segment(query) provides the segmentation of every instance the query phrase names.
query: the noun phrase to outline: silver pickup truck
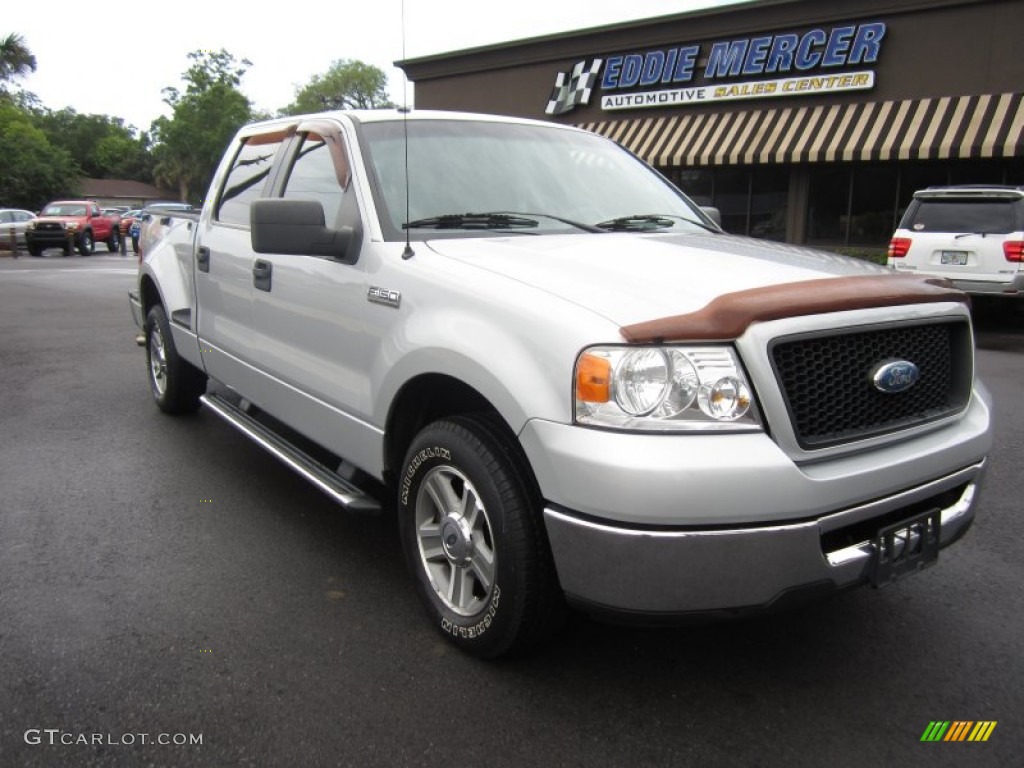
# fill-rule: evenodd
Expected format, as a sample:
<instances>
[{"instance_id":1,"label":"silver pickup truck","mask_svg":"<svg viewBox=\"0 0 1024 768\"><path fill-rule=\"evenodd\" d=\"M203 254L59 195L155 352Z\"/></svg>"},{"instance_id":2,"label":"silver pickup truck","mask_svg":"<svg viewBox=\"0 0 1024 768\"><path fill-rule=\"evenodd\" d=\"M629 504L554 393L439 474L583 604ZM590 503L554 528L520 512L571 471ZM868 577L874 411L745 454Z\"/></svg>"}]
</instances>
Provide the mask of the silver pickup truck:
<instances>
[{"instance_id":1,"label":"silver pickup truck","mask_svg":"<svg viewBox=\"0 0 1024 768\"><path fill-rule=\"evenodd\" d=\"M144 256L129 304L143 335L152 394L159 408L175 415L205 406L353 510L397 514L402 548L431 622L463 650L491 658L549 634L568 603L593 613L651 622L771 610L856 585L881 586L927 567L970 526L991 442L990 399L975 375L973 332L966 297L938 279L899 275L860 260L724 234L709 215L651 169L609 140L569 127L491 116L379 111L284 118L245 127L227 149L200 214L164 217Z\"/></svg>"}]
</instances>

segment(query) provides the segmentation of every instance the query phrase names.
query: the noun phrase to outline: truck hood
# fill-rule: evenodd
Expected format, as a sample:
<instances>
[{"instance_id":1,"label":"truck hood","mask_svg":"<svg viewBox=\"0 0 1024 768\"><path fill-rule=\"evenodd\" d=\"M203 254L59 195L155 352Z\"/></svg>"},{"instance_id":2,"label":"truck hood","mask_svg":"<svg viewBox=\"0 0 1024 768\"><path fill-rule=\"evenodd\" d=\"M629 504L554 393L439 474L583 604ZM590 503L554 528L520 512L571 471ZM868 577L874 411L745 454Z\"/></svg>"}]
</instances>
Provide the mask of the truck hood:
<instances>
[{"instance_id":1,"label":"truck hood","mask_svg":"<svg viewBox=\"0 0 1024 768\"><path fill-rule=\"evenodd\" d=\"M873 263L806 248L715 233L675 234L606 233L597 234L436 239L426 243L434 252L545 291L599 314L620 326L699 310L721 294L774 285L838 276L885 274L890 271Z\"/></svg>"}]
</instances>

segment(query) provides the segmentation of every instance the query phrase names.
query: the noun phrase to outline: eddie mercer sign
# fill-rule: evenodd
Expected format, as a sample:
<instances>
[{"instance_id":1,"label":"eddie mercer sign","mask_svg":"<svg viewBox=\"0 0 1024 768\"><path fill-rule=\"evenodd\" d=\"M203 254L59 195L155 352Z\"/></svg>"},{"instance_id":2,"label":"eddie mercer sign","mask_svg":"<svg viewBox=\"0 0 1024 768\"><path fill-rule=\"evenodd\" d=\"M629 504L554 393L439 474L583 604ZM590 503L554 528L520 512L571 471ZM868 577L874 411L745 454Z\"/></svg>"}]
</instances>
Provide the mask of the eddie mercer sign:
<instances>
[{"instance_id":1,"label":"eddie mercer sign","mask_svg":"<svg viewBox=\"0 0 1024 768\"><path fill-rule=\"evenodd\" d=\"M887 28L883 21L811 29L801 33L783 33L716 42L704 47L696 43L641 52L609 55L577 62L569 72L559 72L545 112L550 115L564 114L582 105L588 105L595 90L599 91L600 108L607 111L715 102L749 98L765 98L874 88L876 72L866 66L876 64ZM697 78L701 85L688 86Z\"/></svg>"}]
</instances>

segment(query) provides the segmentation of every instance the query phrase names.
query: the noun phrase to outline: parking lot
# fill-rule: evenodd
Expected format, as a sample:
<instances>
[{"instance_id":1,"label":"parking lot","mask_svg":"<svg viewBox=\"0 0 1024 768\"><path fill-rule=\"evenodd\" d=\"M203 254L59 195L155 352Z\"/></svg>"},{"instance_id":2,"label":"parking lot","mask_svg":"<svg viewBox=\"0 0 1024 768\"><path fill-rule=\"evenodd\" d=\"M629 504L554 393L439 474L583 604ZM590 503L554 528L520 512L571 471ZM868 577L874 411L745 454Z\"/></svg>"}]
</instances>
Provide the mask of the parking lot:
<instances>
[{"instance_id":1,"label":"parking lot","mask_svg":"<svg viewBox=\"0 0 1024 768\"><path fill-rule=\"evenodd\" d=\"M1019 763L1024 741L1021 646L1024 627L1019 466L1024 440L1024 411L1017 400L1024 375L1024 313L1014 308L980 308L978 368L994 399L997 434L976 526L926 572L884 590L861 589L792 614L671 630L617 627L577 617L551 643L527 656L490 664L462 656L428 626L409 584L391 518L344 515L325 496L209 413L172 420L153 407L126 300L136 260L115 254L65 258L50 250L43 259L0 257L0 684L0 765L386 765L593 766L758 765L811 766L1005 766ZM931 721L996 721L985 743L925 743L920 740Z\"/></svg>"}]
</instances>

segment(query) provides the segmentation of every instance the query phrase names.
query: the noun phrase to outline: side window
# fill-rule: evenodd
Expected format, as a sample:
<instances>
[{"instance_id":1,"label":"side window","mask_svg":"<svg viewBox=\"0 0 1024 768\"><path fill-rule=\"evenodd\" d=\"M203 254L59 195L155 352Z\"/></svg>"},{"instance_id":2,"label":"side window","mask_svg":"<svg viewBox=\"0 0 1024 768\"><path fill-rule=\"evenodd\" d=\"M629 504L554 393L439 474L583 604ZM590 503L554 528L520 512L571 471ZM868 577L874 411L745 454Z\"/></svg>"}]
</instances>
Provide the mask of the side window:
<instances>
[{"instance_id":1,"label":"side window","mask_svg":"<svg viewBox=\"0 0 1024 768\"><path fill-rule=\"evenodd\" d=\"M12 212L6 211L0 211L0 223L8 223L13 221L13 216Z\"/></svg>"},{"instance_id":2,"label":"side window","mask_svg":"<svg viewBox=\"0 0 1024 768\"><path fill-rule=\"evenodd\" d=\"M92 217L97 217L101 216L101 212L98 206L91 206L91 211L89 215Z\"/></svg>"},{"instance_id":3,"label":"side window","mask_svg":"<svg viewBox=\"0 0 1024 768\"><path fill-rule=\"evenodd\" d=\"M272 167L275 156L285 136L281 133L271 135L251 137L245 140L235 158L225 180L216 215L216 219L220 222L250 226L249 209L253 200L259 198L262 194Z\"/></svg>"},{"instance_id":4,"label":"side window","mask_svg":"<svg viewBox=\"0 0 1024 768\"><path fill-rule=\"evenodd\" d=\"M304 136L292 167L282 196L291 199L314 200L320 202L324 210L326 223L330 226L338 223L341 211L342 200L345 192L330 151L330 146L321 135L311 132Z\"/></svg>"}]
</instances>

